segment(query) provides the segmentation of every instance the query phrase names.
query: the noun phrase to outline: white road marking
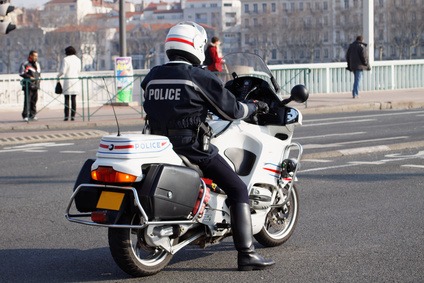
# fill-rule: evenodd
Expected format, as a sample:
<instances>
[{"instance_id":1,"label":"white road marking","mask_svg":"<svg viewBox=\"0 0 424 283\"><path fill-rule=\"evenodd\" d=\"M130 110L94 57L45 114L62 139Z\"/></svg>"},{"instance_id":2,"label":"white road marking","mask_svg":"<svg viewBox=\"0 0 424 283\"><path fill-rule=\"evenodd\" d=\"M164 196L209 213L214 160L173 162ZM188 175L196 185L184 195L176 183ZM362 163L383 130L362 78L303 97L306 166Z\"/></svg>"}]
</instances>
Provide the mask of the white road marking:
<instances>
[{"instance_id":1,"label":"white road marking","mask_svg":"<svg viewBox=\"0 0 424 283\"><path fill-rule=\"evenodd\" d=\"M313 168L299 171L302 172L300 173L307 172L320 171L325 170L341 168L347 167L358 166L355 164L343 164L345 165L341 165L325 167Z\"/></svg>"},{"instance_id":2,"label":"white road marking","mask_svg":"<svg viewBox=\"0 0 424 283\"><path fill-rule=\"evenodd\" d=\"M379 146L377 146L363 147L350 149L340 150L338 151L344 155L353 155L367 153L378 152L383 151L387 151L391 149L387 146L383 145Z\"/></svg>"},{"instance_id":3,"label":"white road marking","mask_svg":"<svg viewBox=\"0 0 424 283\"><path fill-rule=\"evenodd\" d=\"M54 147L67 146L74 145L74 143L58 143L50 142L48 143L37 143L21 145L4 147L0 152L0 153L13 152L44 152L48 151L44 148Z\"/></svg>"},{"instance_id":4,"label":"white road marking","mask_svg":"<svg viewBox=\"0 0 424 283\"><path fill-rule=\"evenodd\" d=\"M348 162L349 164L360 165L381 165L385 163L386 162L378 161L371 162L363 161L351 161L353 162Z\"/></svg>"},{"instance_id":5,"label":"white road marking","mask_svg":"<svg viewBox=\"0 0 424 283\"><path fill-rule=\"evenodd\" d=\"M333 169L349 167L365 165L380 165L391 162L395 162L404 161L410 159L419 159L423 158L424 154L424 151L419 151L418 153L410 155L392 154L385 155L385 159L380 160L371 162L365 161L352 161L347 164L333 166L325 167L313 168L299 171L302 172L309 172L318 171L329 170ZM424 168L424 166L418 165L412 165L404 164L406 165L401 165L399 166L409 167ZM392 159L386 159L389 157L395 157Z\"/></svg>"},{"instance_id":6,"label":"white road marking","mask_svg":"<svg viewBox=\"0 0 424 283\"><path fill-rule=\"evenodd\" d=\"M325 138L335 136L343 136L360 135L367 133L365 132L355 132L351 133L344 133L326 134L322 135L312 136L301 137L293 138L293 140L301 140L308 139Z\"/></svg>"},{"instance_id":7,"label":"white road marking","mask_svg":"<svg viewBox=\"0 0 424 283\"><path fill-rule=\"evenodd\" d=\"M408 164L403 164L405 165L401 165L401 167L407 167L416 168L420 168L424 169L424 165L420 165Z\"/></svg>"},{"instance_id":8,"label":"white road marking","mask_svg":"<svg viewBox=\"0 0 424 283\"><path fill-rule=\"evenodd\" d=\"M419 151L419 152L413 155L402 155L399 153L389 154L385 155L386 157L393 158L412 157L410 156L417 157L424 157L424 151Z\"/></svg>"},{"instance_id":9,"label":"white road marking","mask_svg":"<svg viewBox=\"0 0 424 283\"><path fill-rule=\"evenodd\" d=\"M306 161L309 162L324 163L329 163L333 161L333 160L317 159L302 159L302 162Z\"/></svg>"},{"instance_id":10,"label":"white road marking","mask_svg":"<svg viewBox=\"0 0 424 283\"><path fill-rule=\"evenodd\" d=\"M336 147L340 147L343 145L353 144L362 143L375 142L391 140L402 139L407 139L410 137L408 136L401 136L399 137L393 137L377 139L373 139L361 140L344 142L328 144L309 144L303 145L303 148L306 149L323 148Z\"/></svg>"},{"instance_id":11,"label":"white road marking","mask_svg":"<svg viewBox=\"0 0 424 283\"><path fill-rule=\"evenodd\" d=\"M352 123L358 123L362 122L377 121L374 119L363 119L347 121L340 121L340 119L337 120L339 121L332 122L316 123L307 124L307 123L302 125L302 127L318 126L327 125L341 124Z\"/></svg>"},{"instance_id":12,"label":"white road marking","mask_svg":"<svg viewBox=\"0 0 424 283\"><path fill-rule=\"evenodd\" d=\"M410 111L408 112L400 112L396 113L392 112L388 113L384 113L365 115L361 115L361 118L367 118L378 117L387 116L406 115L413 115L420 116L424 115L424 111ZM349 120L353 120L351 116L345 116L345 117L325 118L318 119L314 119L308 120L309 119L304 119L304 122L325 121L337 120L339 121L343 119Z\"/></svg>"}]
</instances>

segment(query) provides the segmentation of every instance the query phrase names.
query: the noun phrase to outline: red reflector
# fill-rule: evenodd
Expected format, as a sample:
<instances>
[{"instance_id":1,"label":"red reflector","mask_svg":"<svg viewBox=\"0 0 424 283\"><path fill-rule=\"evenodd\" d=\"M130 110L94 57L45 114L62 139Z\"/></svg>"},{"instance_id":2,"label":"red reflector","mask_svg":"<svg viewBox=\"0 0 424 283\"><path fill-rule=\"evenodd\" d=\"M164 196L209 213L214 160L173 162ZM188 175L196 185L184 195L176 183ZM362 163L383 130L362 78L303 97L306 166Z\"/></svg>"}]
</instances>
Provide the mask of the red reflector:
<instances>
[{"instance_id":1,"label":"red reflector","mask_svg":"<svg viewBox=\"0 0 424 283\"><path fill-rule=\"evenodd\" d=\"M91 219L93 222L100 223L107 223L107 211L95 211L91 213Z\"/></svg>"}]
</instances>

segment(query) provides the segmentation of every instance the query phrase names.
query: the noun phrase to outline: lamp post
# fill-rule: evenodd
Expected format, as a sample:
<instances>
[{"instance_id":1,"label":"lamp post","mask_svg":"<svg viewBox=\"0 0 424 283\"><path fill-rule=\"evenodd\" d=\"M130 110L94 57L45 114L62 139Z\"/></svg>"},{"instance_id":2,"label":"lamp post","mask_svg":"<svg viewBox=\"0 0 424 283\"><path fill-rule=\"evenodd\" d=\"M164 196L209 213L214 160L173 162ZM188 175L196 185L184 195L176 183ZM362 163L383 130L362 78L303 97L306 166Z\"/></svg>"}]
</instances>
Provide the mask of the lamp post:
<instances>
[{"instance_id":1,"label":"lamp post","mask_svg":"<svg viewBox=\"0 0 424 283\"><path fill-rule=\"evenodd\" d=\"M125 4L125 0L119 0L119 37L120 51L119 55L122 57L126 57L126 53L127 49L126 44L126 21Z\"/></svg>"},{"instance_id":2,"label":"lamp post","mask_svg":"<svg viewBox=\"0 0 424 283\"><path fill-rule=\"evenodd\" d=\"M364 37L365 41L368 45L369 60L369 64L372 66L374 62L374 0L364 0L363 7L363 21Z\"/></svg>"}]
</instances>

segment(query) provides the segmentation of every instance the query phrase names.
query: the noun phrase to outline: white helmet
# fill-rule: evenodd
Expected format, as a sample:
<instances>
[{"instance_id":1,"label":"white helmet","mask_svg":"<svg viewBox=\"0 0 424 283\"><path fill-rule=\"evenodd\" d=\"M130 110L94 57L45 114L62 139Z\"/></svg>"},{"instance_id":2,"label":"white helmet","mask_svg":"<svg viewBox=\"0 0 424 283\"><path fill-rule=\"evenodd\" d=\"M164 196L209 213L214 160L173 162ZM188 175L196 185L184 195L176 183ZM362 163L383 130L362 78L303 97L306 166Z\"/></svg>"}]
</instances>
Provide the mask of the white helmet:
<instances>
[{"instance_id":1,"label":"white helmet","mask_svg":"<svg viewBox=\"0 0 424 283\"><path fill-rule=\"evenodd\" d=\"M171 60L172 57L177 55L185 58L193 64L197 65L202 63L205 59L204 48L207 42L207 35L205 29L199 25L193 22L188 21L184 22L181 22L171 28L168 33L166 39L165 46L165 50L168 57Z\"/></svg>"}]
</instances>

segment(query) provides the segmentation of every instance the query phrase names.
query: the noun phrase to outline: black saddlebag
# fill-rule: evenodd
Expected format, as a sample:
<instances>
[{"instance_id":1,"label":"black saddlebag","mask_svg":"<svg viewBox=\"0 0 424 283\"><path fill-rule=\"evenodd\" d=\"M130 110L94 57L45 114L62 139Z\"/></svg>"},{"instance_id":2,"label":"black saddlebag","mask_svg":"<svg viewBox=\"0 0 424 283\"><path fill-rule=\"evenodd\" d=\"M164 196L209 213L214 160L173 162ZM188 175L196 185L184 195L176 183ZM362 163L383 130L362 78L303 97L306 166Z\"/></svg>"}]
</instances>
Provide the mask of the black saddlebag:
<instances>
[{"instance_id":1,"label":"black saddlebag","mask_svg":"<svg viewBox=\"0 0 424 283\"><path fill-rule=\"evenodd\" d=\"M79 192L75 197L75 203L76 207L79 212L91 212L96 210L96 205L101 194L101 190L95 188L89 187L82 187ZM78 186L84 183L90 184L94 182L91 179L91 166L95 161L95 159L87 159L81 169L74 186L73 190L75 191Z\"/></svg>"},{"instance_id":2,"label":"black saddlebag","mask_svg":"<svg viewBox=\"0 0 424 283\"><path fill-rule=\"evenodd\" d=\"M201 180L198 172L190 168L181 166L158 164L154 164L149 167L141 188L139 192L140 201L150 220L171 220L188 219L194 207L199 194L199 190L201 185Z\"/></svg>"}]
</instances>

